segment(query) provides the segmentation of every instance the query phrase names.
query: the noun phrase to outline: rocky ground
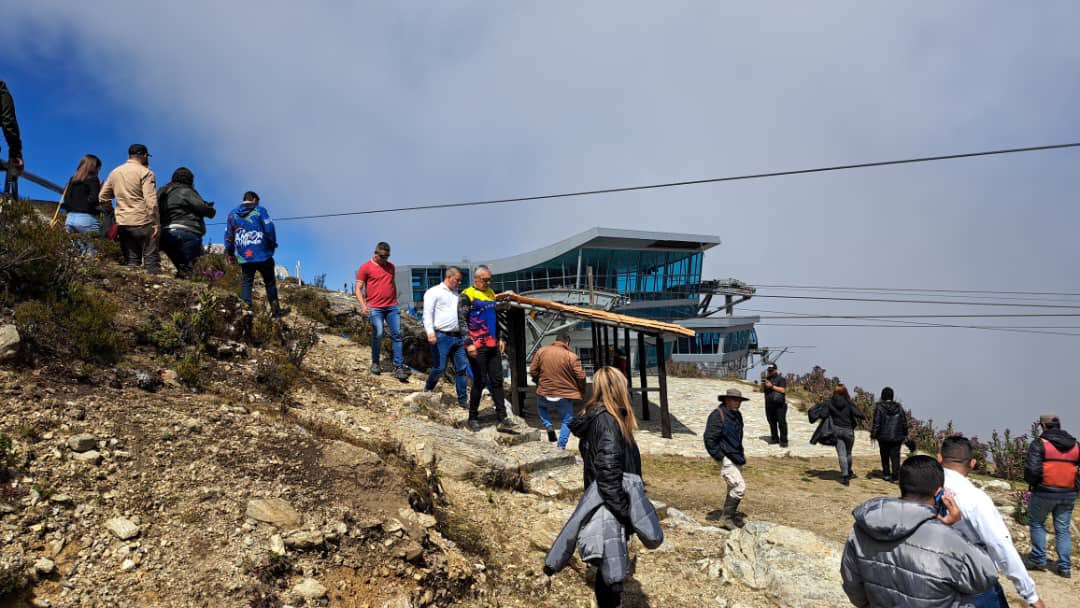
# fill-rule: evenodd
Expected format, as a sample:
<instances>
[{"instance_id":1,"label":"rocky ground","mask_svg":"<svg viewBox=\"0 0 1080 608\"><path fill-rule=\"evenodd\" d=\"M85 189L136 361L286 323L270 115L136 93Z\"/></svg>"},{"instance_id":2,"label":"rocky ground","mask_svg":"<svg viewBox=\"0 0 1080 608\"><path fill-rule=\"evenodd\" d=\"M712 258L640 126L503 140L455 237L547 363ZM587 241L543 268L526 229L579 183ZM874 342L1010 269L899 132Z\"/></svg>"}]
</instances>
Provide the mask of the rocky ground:
<instances>
[{"instance_id":1,"label":"rocky ground","mask_svg":"<svg viewBox=\"0 0 1080 608\"><path fill-rule=\"evenodd\" d=\"M0 432L13 439L16 476L0 496L0 598L8 585L26 587L8 603L39 606L521 606L591 606L590 570L578 561L551 579L540 574L543 555L574 507L581 485L580 460L542 440L530 413L516 435L495 433L489 399L481 411L488 428L474 434L463 427L464 415L445 385L424 394L419 374L403 384L387 374L371 376L369 348L343 337L339 328L325 327L303 363L301 377L284 402L272 399L255 379L265 348L225 344L205 368L206 381L194 388L175 379L174 360L137 347L113 368L77 374L69 366L0 364ZM704 457L700 434L706 417L728 382L670 379L676 438L661 440L655 414L640 435L649 492L664 516L665 543L655 552L633 547L635 571L625 593L626 606L810 607L847 605L839 588L838 561L853 506L873 495L895 493L895 487L865 476L875 465L865 436L856 441L858 479L847 489L837 483L833 450L806 444L811 429L804 415L791 409L791 448L767 445L760 393L739 385L753 400L745 405L749 493L744 505L752 524L732 534L711 526L712 511L722 502L723 487L713 463ZM130 294L128 326L137 327L181 283L105 272L104 280L122 280ZM1049 605L1066 606L1080 588L1039 575ZM335 300L325 323L350 315L348 298ZM295 312L286 322L292 328L308 322ZM1005 489L992 489L1004 503Z\"/></svg>"}]
</instances>

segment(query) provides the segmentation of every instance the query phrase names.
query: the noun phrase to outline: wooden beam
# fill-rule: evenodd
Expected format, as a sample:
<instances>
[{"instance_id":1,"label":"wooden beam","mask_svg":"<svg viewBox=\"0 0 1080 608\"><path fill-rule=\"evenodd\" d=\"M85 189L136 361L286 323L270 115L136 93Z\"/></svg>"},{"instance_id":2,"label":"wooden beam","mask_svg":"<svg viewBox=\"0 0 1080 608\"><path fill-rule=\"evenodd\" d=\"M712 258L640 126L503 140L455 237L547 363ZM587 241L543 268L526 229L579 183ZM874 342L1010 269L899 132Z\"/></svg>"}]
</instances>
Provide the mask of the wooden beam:
<instances>
[{"instance_id":1,"label":"wooden beam","mask_svg":"<svg viewBox=\"0 0 1080 608\"><path fill-rule=\"evenodd\" d=\"M672 432L668 400L666 370L666 363L664 355L664 339L662 335L657 335L656 340L656 351L658 362L658 375L660 391L661 417L661 423L662 437L668 439L672 438Z\"/></svg>"},{"instance_id":2,"label":"wooden beam","mask_svg":"<svg viewBox=\"0 0 1080 608\"><path fill-rule=\"evenodd\" d=\"M648 397L647 362L647 355L645 341L645 334L638 332L638 352L641 392L641 419L646 421L650 420L649 404Z\"/></svg>"},{"instance_id":3,"label":"wooden beam","mask_svg":"<svg viewBox=\"0 0 1080 608\"><path fill-rule=\"evenodd\" d=\"M509 337L507 344L507 353L510 363L511 389L510 393L511 407L514 414L518 416L522 415L527 387L526 371L524 373L526 352L525 345L525 310L511 307L508 313Z\"/></svg>"}]
</instances>

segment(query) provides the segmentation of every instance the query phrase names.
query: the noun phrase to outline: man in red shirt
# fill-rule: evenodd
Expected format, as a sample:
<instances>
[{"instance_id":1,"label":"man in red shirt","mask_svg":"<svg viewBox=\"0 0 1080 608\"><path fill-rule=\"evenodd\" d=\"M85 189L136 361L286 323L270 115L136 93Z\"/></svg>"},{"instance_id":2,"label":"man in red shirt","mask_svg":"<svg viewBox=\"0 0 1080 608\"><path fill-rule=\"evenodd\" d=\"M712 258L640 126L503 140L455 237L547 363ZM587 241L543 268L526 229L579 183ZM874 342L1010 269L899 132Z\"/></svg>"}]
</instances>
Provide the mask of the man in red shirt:
<instances>
[{"instance_id":1,"label":"man in red shirt","mask_svg":"<svg viewBox=\"0 0 1080 608\"><path fill-rule=\"evenodd\" d=\"M360 266L356 274L355 294L362 314L370 317L372 328L372 360L371 373L376 375L381 373L380 361L380 345L384 332L384 327L388 326L391 340L395 378L407 383L410 375L404 364L402 337L400 329L400 311L397 299L395 280L395 265L389 262L390 246L387 242L379 242L376 246L373 257Z\"/></svg>"}]
</instances>

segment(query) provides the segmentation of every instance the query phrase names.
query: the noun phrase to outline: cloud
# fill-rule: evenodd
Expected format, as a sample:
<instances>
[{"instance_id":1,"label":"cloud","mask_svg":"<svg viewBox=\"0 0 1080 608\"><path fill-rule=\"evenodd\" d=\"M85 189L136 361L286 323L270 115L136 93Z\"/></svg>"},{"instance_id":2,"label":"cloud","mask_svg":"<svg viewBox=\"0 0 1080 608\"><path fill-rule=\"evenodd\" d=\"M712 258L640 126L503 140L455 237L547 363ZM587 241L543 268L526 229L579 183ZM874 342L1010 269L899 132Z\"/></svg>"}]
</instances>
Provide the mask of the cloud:
<instances>
[{"instance_id":1,"label":"cloud","mask_svg":"<svg viewBox=\"0 0 1080 608\"><path fill-rule=\"evenodd\" d=\"M14 61L55 65L70 57L72 78L92 78L101 93L126 110L131 132L150 133L176 156L197 158L234 191L256 187L278 216L521 195L1060 141L1075 136L1080 44L1074 36L1075 4L1046 2L1037 12L1009 3L951 3L922 7L860 3L501 3L451 2L420 5L326 3L114 3L109 7L40 0L5 8L0 50ZM594 225L719 234L726 244L707 257L706 275L766 282L1001 288L1079 287L1072 231L1080 216L1068 197L1079 186L1074 153L1052 153L666 190L544 203L281 224L281 229L340 284L376 240L390 240L399 262L497 257L535 248ZM1015 371L1042 375L1031 354L1046 348L1050 368L1063 375L1075 339L940 330L841 330L762 327L764 343L815 343L820 348L787 356L791 368L818 362L871 385L891 383L926 409L975 408L986 402L1012 423L997 379ZM760 308L836 312L847 307L764 303Z\"/></svg>"}]
</instances>

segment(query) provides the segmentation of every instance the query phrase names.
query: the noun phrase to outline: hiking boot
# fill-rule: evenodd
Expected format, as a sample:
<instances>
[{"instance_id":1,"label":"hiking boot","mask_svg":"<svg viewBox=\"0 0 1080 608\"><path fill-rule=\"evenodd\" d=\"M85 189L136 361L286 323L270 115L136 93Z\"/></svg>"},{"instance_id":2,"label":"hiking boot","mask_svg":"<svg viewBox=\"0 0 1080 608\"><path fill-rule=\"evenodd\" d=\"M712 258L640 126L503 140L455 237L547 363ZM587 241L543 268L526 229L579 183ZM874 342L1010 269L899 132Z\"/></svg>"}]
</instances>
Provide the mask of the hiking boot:
<instances>
[{"instance_id":1,"label":"hiking boot","mask_svg":"<svg viewBox=\"0 0 1080 608\"><path fill-rule=\"evenodd\" d=\"M481 430L481 426L477 420L473 419L469 419L467 422L467 427L473 432L478 432Z\"/></svg>"},{"instance_id":2,"label":"hiking boot","mask_svg":"<svg viewBox=\"0 0 1080 608\"><path fill-rule=\"evenodd\" d=\"M789 445L787 441L781 441L780 443L780 447L783 448L788 448L788 444Z\"/></svg>"},{"instance_id":3,"label":"hiking boot","mask_svg":"<svg viewBox=\"0 0 1080 608\"><path fill-rule=\"evenodd\" d=\"M370 373L373 375L377 375L381 374L381 368L379 364L377 363L373 363L370 369Z\"/></svg>"},{"instance_id":4,"label":"hiking boot","mask_svg":"<svg viewBox=\"0 0 1080 608\"><path fill-rule=\"evenodd\" d=\"M845 475L842 479L842 483L845 487L850 485L850 477Z\"/></svg>"},{"instance_id":5,"label":"hiking boot","mask_svg":"<svg viewBox=\"0 0 1080 608\"><path fill-rule=\"evenodd\" d=\"M553 428L549 428L546 430L548 442L557 442L557 436Z\"/></svg>"},{"instance_id":6,"label":"hiking boot","mask_svg":"<svg viewBox=\"0 0 1080 608\"><path fill-rule=\"evenodd\" d=\"M517 426L515 422L508 417L499 421L497 425L496 430L501 432L514 430Z\"/></svg>"},{"instance_id":7,"label":"hiking boot","mask_svg":"<svg viewBox=\"0 0 1080 608\"><path fill-rule=\"evenodd\" d=\"M1054 573L1059 576L1066 579L1071 579L1071 570L1064 570L1060 568L1055 568Z\"/></svg>"},{"instance_id":8,"label":"hiking boot","mask_svg":"<svg viewBox=\"0 0 1080 608\"><path fill-rule=\"evenodd\" d=\"M274 318L280 318L286 316L291 312L291 308L288 307L282 308L276 301L272 306L272 310L271 315Z\"/></svg>"},{"instance_id":9,"label":"hiking boot","mask_svg":"<svg viewBox=\"0 0 1080 608\"><path fill-rule=\"evenodd\" d=\"M735 498L729 495L726 498L722 516L719 522L719 527L729 530L734 530L743 527L744 523L742 519L738 515L737 509L741 499Z\"/></svg>"},{"instance_id":10,"label":"hiking boot","mask_svg":"<svg viewBox=\"0 0 1080 608\"><path fill-rule=\"evenodd\" d=\"M1036 563L1029 555L1024 555L1026 556L1022 556L1022 561L1026 569L1032 571L1047 571L1047 567L1045 563L1041 564Z\"/></svg>"},{"instance_id":11,"label":"hiking boot","mask_svg":"<svg viewBox=\"0 0 1080 608\"><path fill-rule=\"evenodd\" d=\"M408 369L404 366L400 366L395 368L394 375L395 378L404 383L409 381L410 373Z\"/></svg>"}]
</instances>

